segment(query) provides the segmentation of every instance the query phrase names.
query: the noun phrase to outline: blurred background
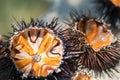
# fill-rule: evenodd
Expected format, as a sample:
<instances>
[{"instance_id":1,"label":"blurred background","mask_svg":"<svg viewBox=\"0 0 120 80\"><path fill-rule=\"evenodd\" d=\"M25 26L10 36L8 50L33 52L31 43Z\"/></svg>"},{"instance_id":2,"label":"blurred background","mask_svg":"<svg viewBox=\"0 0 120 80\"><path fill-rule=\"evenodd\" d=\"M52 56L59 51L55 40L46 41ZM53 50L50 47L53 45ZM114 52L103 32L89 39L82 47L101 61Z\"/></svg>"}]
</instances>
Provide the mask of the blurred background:
<instances>
[{"instance_id":1,"label":"blurred background","mask_svg":"<svg viewBox=\"0 0 120 80\"><path fill-rule=\"evenodd\" d=\"M12 28L11 29L11 24L15 22L13 18L14 16L19 22L21 19L21 18L25 19L25 21L29 22L31 17L34 18L39 18L41 21L41 19L48 22L49 21L55 17L59 17L59 19L62 23L63 21L63 20L68 18L69 16L69 14L72 8L86 11L91 10L92 10L91 6L93 5L90 2L93 0L0 0L0 34L5 35L9 32L11 32Z\"/></svg>"},{"instance_id":2,"label":"blurred background","mask_svg":"<svg viewBox=\"0 0 120 80\"><path fill-rule=\"evenodd\" d=\"M54 2L51 0L0 0L0 34L6 34L12 30L11 25L14 21L13 16L18 20L21 20L19 19L23 18L27 21L29 21L31 17L33 18L37 18L44 14L49 8L52 4Z\"/></svg>"}]
</instances>

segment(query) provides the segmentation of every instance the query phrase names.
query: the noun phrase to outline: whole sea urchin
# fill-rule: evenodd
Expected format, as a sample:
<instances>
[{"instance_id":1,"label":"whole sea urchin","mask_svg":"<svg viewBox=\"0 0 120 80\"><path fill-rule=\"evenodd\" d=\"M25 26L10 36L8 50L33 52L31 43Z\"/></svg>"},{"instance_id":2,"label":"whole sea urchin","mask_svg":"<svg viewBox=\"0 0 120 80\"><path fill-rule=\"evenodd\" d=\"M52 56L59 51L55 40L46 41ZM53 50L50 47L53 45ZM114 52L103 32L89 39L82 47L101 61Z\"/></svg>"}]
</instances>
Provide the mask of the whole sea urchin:
<instances>
[{"instance_id":1,"label":"whole sea urchin","mask_svg":"<svg viewBox=\"0 0 120 80\"><path fill-rule=\"evenodd\" d=\"M103 74L101 73L106 73L111 77L113 76L112 72L117 71L115 67L116 67L119 62L120 58L120 44L119 39L115 36L114 35L110 29L108 29L109 25L104 22L104 21L93 18L89 16L82 15L81 16L79 12L75 11L74 10L71 14L71 21L67 24L69 25L76 31L77 31L84 35L84 40L79 44L82 44L78 46L82 47L80 49L83 53L80 55L78 63L79 64L81 65L77 67L79 72L84 72L90 75L91 76L99 76ZM92 75L93 74L95 75Z\"/></svg>"}]
</instances>

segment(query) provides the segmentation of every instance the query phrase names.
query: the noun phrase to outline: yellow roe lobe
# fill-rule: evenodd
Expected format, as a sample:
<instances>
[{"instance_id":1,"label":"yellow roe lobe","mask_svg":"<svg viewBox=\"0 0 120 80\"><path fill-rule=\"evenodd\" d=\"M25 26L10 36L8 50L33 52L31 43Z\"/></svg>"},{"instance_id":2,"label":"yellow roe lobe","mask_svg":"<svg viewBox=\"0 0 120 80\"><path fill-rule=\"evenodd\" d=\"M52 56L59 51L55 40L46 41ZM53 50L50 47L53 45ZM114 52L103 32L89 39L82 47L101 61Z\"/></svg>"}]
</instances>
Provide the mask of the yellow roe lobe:
<instances>
[{"instance_id":1,"label":"yellow roe lobe","mask_svg":"<svg viewBox=\"0 0 120 80\"><path fill-rule=\"evenodd\" d=\"M81 32L85 33L86 38L85 41L96 51L100 50L101 48L107 46L111 44L113 37L113 36L110 30L107 29L102 26L98 26L94 21L88 21L85 26L81 27L81 21L80 21L77 26L78 26L77 29L78 30L83 31Z\"/></svg>"},{"instance_id":2,"label":"yellow roe lobe","mask_svg":"<svg viewBox=\"0 0 120 80\"><path fill-rule=\"evenodd\" d=\"M37 77L41 76L45 76L49 75L50 72L54 72L52 71L57 68L61 63L61 59L63 54L62 45L60 39L54 35L53 31L50 30L45 28L32 28L28 29L22 31L24 32L19 33L11 38L11 48L10 46L11 52L11 56L14 61L17 68L21 71L27 76L29 74L31 74Z\"/></svg>"}]
</instances>

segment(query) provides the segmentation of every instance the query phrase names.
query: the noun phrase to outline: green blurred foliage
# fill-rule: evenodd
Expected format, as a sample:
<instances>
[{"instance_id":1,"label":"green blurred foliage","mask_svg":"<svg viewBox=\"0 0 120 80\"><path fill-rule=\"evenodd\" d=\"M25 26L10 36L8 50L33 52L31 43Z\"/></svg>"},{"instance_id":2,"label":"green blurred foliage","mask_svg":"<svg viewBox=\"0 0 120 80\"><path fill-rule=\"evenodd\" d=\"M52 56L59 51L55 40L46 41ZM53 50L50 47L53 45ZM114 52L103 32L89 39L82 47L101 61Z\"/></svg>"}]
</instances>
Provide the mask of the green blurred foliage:
<instances>
[{"instance_id":1,"label":"green blurred foliage","mask_svg":"<svg viewBox=\"0 0 120 80\"><path fill-rule=\"evenodd\" d=\"M12 30L11 25L14 21L13 16L14 16L19 22L21 18L23 18L27 21L30 21L31 16L33 18L38 18L48 10L52 3L53 2L50 2L46 0L0 0L0 34L5 35Z\"/></svg>"}]
</instances>

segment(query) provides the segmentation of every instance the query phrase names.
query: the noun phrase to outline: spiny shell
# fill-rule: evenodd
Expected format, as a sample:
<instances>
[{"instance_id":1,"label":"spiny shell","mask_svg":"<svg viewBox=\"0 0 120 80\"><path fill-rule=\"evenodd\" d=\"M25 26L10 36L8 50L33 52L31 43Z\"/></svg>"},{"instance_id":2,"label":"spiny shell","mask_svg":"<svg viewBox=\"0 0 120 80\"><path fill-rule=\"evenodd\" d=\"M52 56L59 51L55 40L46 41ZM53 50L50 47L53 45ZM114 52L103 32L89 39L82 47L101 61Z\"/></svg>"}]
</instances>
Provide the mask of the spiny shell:
<instances>
[{"instance_id":1,"label":"spiny shell","mask_svg":"<svg viewBox=\"0 0 120 80\"><path fill-rule=\"evenodd\" d=\"M10 48L11 52L11 56L15 63L18 69L19 69L27 75L31 73L32 74L35 76L46 76L55 69L60 65L63 53L62 46L62 44L59 38L56 37L53 32L48 29L36 28L38 27L34 28L36 27L32 28L30 28L21 32L22 33L18 33L18 35L14 35L11 39L11 43L10 41L11 46Z\"/></svg>"},{"instance_id":2,"label":"spiny shell","mask_svg":"<svg viewBox=\"0 0 120 80\"><path fill-rule=\"evenodd\" d=\"M14 66L11 70L11 74L8 79L10 79L15 80L16 78L19 80L36 80L40 79L45 80L45 79L52 80L59 80L63 79L70 80L74 73L77 69L76 65L76 58L79 58L79 56L82 52L78 49L80 49L79 45L77 45L82 39L78 40L78 37L80 37L84 35L76 34L77 32L71 29L72 28L64 29L63 26L58 26L57 20L58 19L54 18L51 23L45 23L37 20L31 19L31 23L29 24L25 24L27 23L23 20L20 25L20 23L16 21L16 24L13 25L13 33L10 33L10 35L6 36L5 37L9 44L9 50L8 55L10 52L10 56L7 57L11 59L14 60L10 62L12 68L12 66Z\"/></svg>"},{"instance_id":3,"label":"spiny shell","mask_svg":"<svg viewBox=\"0 0 120 80\"><path fill-rule=\"evenodd\" d=\"M87 16L82 14L82 16L78 11L74 10L76 11L71 12L71 22L70 20L67 24L71 26L74 30L80 32L79 34L83 34L84 35L84 40L81 41L80 45L78 46L82 47L79 49L84 53L80 55L78 63L81 66L76 66L78 67L78 71L83 72L84 72L91 75L94 74L93 76L98 76L102 74L104 72L108 74L110 78L113 74L112 73L113 71L111 70L117 71L115 67L116 67L119 62L120 58L120 43L119 39L115 38L117 39L115 41L114 35L110 29L108 29L109 25L110 24L107 24L103 21L96 18L94 18L89 15ZM83 39L83 37L81 37L82 39Z\"/></svg>"},{"instance_id":4,"label":"spiny shell","mask_svg":"<svg viewBox=\"0 0 120 80\"><path fill-rule=\"evenodd\" d=\"M26 25L26 24L23 20L22 23L22 27L17 26L18 29L17 30L15 26L14 28L15 28L13 35L14 34L10 39L10 53L11 57L13 60L17 68L24 73L24 77L25 75L26 77L31 74L34 76L38 77L41 76L47 76L60 66L63 54L63 47L62 42L50 28L51 26L49 28L45 27L38 22L35 23L33 19L32 20L30 25ZM55 24L56 26L56 23Z\"/></svg>"}]
</instances>

